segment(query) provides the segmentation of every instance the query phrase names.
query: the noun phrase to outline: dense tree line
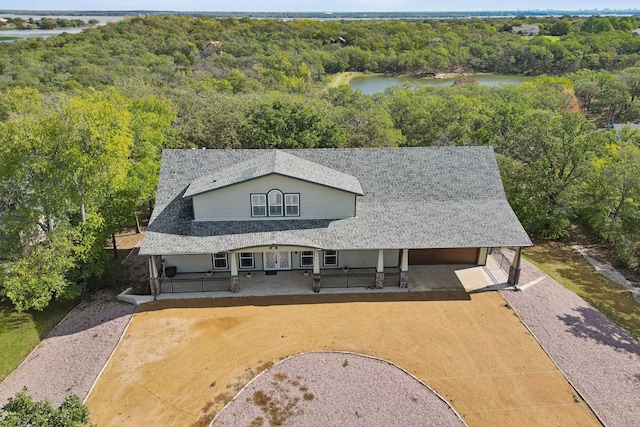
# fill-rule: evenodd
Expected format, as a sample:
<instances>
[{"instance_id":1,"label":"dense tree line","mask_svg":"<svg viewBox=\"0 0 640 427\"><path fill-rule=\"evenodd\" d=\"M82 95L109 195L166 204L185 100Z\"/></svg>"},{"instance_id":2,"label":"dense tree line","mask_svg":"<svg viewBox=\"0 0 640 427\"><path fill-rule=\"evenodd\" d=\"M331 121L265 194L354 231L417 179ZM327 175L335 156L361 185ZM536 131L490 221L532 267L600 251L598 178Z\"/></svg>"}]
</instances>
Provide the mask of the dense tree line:
<instances>
[{"instance_id":1,"label":"dense tree line","mask_svg":"<svg viewBox=\"0 0 640 427\"><path fill-rule=\"evenodd\" d=\"M257 88L303 92L324 79L326 75L348 70L390 73L411 73L456 71L540 74L560 75L584 69L614 71L634 66L640 59L640 38L632 35L631 29L640 26L637 17L541 18L536 20L543 34L558 34L554 36L523 37L510 31L513 25L524 23L524 19L408 20L321 21L305 20L284 21L270 20L195 18L170 16L131 17L122 22L88 30L78 35L65 35L45 40L34 40L0 45L0 86L30 85L42 90L72 89L77 87L115 85L133 78L153 84L183 85L191 82L223 88L229 83L234 91L253 91ZM209 49L204 47L208 41L220 42ZM341 36L345 43L331 43Z\"/></svg>"},{"instance_id":2,"label":"dense tree line","mask_svg":"<svg viewBox=\"0 0 640 427\"><path fill-rule=\"evenodd\" d=\"M496 149L508 198L529 233L551 239L564 236L571 222L582 221L615 247L621 263L636 267L640 253L640 132L627 130L618 134L604 125L640 119L640 39L627 30L637 24L636 18L540 18L535 21L552 38L519 36L510 27L528 19L505 20L321 22L198 18L160 16L136 18L70 35L0 45L0 254L0 288L18 309L43 308L52 298L79 292L105 269L105 241L112 233L132 224L138 209L154 197L160 151L163 147L254 148L288 148L461 145L491 145ZM393 88L370 97L347 86L327 88L327 75L346 70L410 73L457 70L545 74L523 85L492 88L475 86L472 78L462 79L454 88Z\"/></svg>"},{"instance_id":3,"label":"dense tree line","mask_svg":"<svg viewBox=\"0 0 640 427\"><path fill-rule=\"evenodd\" d=\"M43 17L39 19L30 18L26 19L19 17L8 17L3 19L5 20L0 22L0 29L6 28L15 29L45 29L68 28L73 28L84 27L94 25L96 25L100 22L92 18L86 22L80 19L71 19L59 17Z\"/></svg>"}]
</instances>

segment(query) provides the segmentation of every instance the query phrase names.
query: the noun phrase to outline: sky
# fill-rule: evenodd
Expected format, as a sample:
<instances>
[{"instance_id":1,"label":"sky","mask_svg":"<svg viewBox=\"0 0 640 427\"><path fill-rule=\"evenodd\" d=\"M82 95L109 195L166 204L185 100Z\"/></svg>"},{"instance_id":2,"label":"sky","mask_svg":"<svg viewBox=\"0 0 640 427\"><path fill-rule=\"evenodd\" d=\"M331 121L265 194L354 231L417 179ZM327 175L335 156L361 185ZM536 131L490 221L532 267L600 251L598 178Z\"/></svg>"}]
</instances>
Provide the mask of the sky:
<instances>
[{"instance_id":1,"label":"sky","mask_svg":"<svg viewBox=\"0 0 640 427\"><path fill-rule=\"evenodd\" d=\"M480 1L460 0L454 2L417 0L297 0L143 0L27 0L1 0L0 9L5 10L143 10L189 11L291 12L359 12L368 11L391 12L418 11L469 11L492 10L552 10L636 9L640 9L640 1L636 0L489 0Z\"/></svg>"}]
</instances>

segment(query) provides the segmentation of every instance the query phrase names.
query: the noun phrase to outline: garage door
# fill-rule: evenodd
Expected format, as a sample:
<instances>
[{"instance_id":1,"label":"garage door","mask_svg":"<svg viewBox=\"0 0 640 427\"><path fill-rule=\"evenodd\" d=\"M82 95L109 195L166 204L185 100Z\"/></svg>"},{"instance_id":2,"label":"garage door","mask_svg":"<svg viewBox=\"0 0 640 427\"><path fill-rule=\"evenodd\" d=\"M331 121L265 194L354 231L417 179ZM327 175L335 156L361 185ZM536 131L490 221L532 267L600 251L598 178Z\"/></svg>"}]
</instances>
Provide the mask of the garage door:
<instances>
[{"instance_id":1,"label":"garage door","mask_svg":"<svg viewBox=\"0 0 640 427\"><path fill-rule=\"evenodd\" d=\"M479 252L479 248L452 248L448 249L413 249L409 250L409 264L412 265L449 264L476 264L478 259Z\"/></svg>"}]
</instances>

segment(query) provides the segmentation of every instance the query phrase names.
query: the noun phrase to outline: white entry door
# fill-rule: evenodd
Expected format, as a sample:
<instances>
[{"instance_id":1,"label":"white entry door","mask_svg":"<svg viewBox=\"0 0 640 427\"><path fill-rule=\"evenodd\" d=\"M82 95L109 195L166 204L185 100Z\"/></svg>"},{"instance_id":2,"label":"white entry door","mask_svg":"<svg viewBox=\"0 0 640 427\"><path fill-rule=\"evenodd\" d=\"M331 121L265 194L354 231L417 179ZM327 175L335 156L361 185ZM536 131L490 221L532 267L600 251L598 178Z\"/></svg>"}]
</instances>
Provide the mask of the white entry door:
<instances>
[{"instance_id":1,"label":"white entry door","mask_svg":"<svg viewBox=\"0 0 640 427\"><path fill-rule=\"evenodd\" d=\"M291 252L287 251L272 251L263 253L264 263L264 270L291 270Z\"/></svg>"}]
</instances>

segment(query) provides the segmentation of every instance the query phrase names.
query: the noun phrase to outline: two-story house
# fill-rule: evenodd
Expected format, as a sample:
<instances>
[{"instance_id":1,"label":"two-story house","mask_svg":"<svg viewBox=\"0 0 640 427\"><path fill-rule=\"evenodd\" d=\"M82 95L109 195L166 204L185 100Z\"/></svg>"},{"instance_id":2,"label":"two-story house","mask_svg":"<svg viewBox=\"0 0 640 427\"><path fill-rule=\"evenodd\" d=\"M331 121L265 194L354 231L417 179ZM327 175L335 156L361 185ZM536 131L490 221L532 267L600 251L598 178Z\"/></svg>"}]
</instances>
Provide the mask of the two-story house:
<instances>
[{"instance_id":1,"label":"two-story house","mask_svg":"<svg viewBox=\"0 0 640 427\"><path fill-rule=\"evenodd\" d=\"M532 244L506 199L493 150L489 147L416 147L412 148L378 148L266 150L165 150L163 154L156 203L140 253L150 256L149 268L153 293L177 291L160 286L163 279L191 275L207 278L226 289L237 292L247 272L272 274L282 270L309 271L308 284L316 291L320 290L323 274L342 269L371 271L371 287L381 288L384 284L407 287L411 264L485 264L489 248L506 246L521 248ZM384 274L397 271L393 284Z\"/></svg>"}]
</instances>

